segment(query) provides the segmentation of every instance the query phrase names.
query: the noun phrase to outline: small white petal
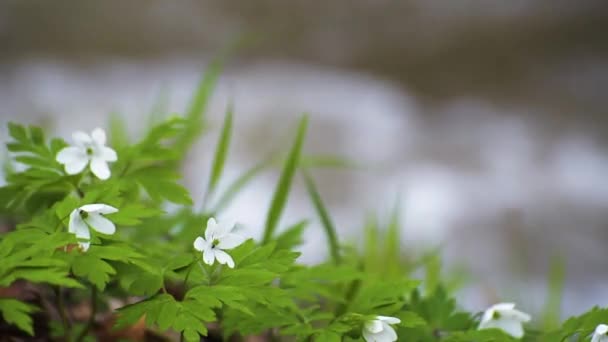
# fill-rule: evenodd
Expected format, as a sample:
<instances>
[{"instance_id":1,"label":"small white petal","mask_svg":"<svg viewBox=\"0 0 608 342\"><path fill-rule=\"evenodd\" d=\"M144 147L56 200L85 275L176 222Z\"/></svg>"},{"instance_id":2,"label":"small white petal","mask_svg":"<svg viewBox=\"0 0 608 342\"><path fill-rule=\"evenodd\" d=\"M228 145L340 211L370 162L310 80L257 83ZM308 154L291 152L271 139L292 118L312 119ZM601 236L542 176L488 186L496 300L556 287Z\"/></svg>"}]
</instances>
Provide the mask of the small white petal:
<instances>
[{"instance_id":1,"label":"small white petal","mask_svg":"<svg viewBox=\"0 0 608 342\"><path fill-rule=\"evenodd\" d=\"M110 235L114 234L116 229L115 225L111 221L104 217L99 214L92 213L85 219L86 223L92 228L97 231L103 234Z\"/></svg>"},{"instance_id":2,"label":"small white petal","mask_svg":"<svg viewBox=\"0 0 608 342\"><path fill-rule=\"evenodd\" d=\"M606 335L608 332L608 325L604 324L600 324L596 327L595 332L597 334L602 335Z\"/></svg>"},{"instance_id":3,"label":"small white petal","mask_svg":"<svg viewBox=\"0 0 608 342\"><path fill-rule=\"evenodd\" d=\"M375 334L368 331L364 329L362 334L366 342L376 342L375 335Z\"/></svg>"},{"instance_id":4,"label":"small white petal","mask_svg":"<svg viewBox=\"0 0 608 342\"><path fill-rule=\"evenodd\" d=\"M115 162L117 159L117 155L115 151L111 148L104 146L99 149L99 157L103 159L108 162Z\"/></svg>"},{"instance_id":5,"label":"small white petal","mask_svg":"<svg viewBox=\"0 0 608 342\"><path fill-rule=\"evenodd\" d=\"M506 320L499 320L497 324L499 328L500 328L508 334L516 338L520 338L524 336L524 331L521 323L517 321L504 319Z\"/></svg>"},{"instance_id":6,"label":"small white petal","mask_svg":"<svg viewBox=\"0 0 608 342\"><path fill-rule=\"evenodd\" d=\"M109 205L103 204L88 204L80 207L79 209L84 211L88 213L93 213L110 214L118 212L118 209Z\"/></svg>"},{"instance_id":7,"label":"small white petal","mask_svg":"<svg viewBox=\"0 0 608 342\"><path fill-rule=\"evenodd\" d=\"M216 231L218 227L216 220L212 217L208 219L205 232L205 239L208 241L213 241L216 235Z\"/></svg>"},{"instance_id":8,"label":"small white petal","mask_svg":"<svg viewBox=\"0 0 608 342\"><path fill-rule=\"evenodd\" d=\"M90 246L90 241L86 241L84 242L78 242L79 247L84 251L87 252Z\"/></svg>"},{"instance_id":9,"label":"small white petal","mask_svg":"<svg viewBox=\"0 0 608 342\"><path fill-rule=\"evenodd\" d=\"M211 248L207 248L203 250L203 260L206 264L211 265L213 265L215 258L215 250Z\"/></svg>"},{"instance_id":10,"label":"small white petal","mask_svg":"<svg viewBox=\"0 0 608 342\"><path fill-rule=\"evenodd\" d=\"M93 141L98 145L101 146L105 145L106 141L106 135L104 130L100 128L95 128L92 132L91 136Z\"/></svg>"},{"instance_id":11,"label":"small white petal","mask_svg":"<svg viewBox=\"0 0 608 342\"><path fill-rule=\"evenodd\" d=\"M235 265L233 260L231 256L222 250L216 249L215 252L215 257L221 265L222 264L227 264L229 268L234 268Z\"/></svg>"},{"instance_id":12,"label":"small white petal","mask_svg":"<svg viewBox=\"0 0 608 342\"><path fill-rule=\"evenodd\" d=\"M88 162L87 154L85 149L73 146L68 146L59 151L56 156L56 161L62 164L66 164L76 162L85 158Z\"/></svg>"},{"instance_id":13,"label":"small white petal","mask_svg":"<svg viewBox=\"0 0 608 342\"><path fill-rule=\"evenodd\" d=\"M196 238L193 244L194 248L197 250L202 252L205 249L206 245L206 241L200 236Z\"/></svg>"},{"instance_id":14,"label":"small white petal","mask_svg":"<svg viewBox=\"0 0 608 342\"><path fill-rule=\"evenodd\" d=\"M381 321L385 322L389 324L397 324L401 323L401 320L399 318L387 316L377 316L377 319Z\"/></svg>"},{"instance_id":15,"label":"small white petal","mask_svg":"<svg viewBox=\"0 0 608 342\"><path fill-rule=\"evenodd\" d=\"M91 160L90 167L90 168L93 174L99 178L99 179L104 180L108 179L111 175L111 173L107 163L105 160L97 157L95 157Z\"/></svg>"},{"instance_id":16,"label":"small white petal","mask_svg":"<svg viewBox=\"0 0 608 342\"><path fill-rule=\"evenodd\" d=\"M383 328L382 322L379 320L373 320L365 322L364 327L364 329L370 332L375 334L381 332Z\"/></svg>"},{"instance_id":17,"label":"small white petal","mask_svg":"<svg viewBox=\"0 0 608 342\"><path fill-rule=\"evenodd\" d=\"M70 213L70 216L68 226L68 232L74 234L78 237L86 237L86 234L88 234L88 227L81 217L77 208Z\"/></svg>"},{"instance_id":18,"label":"small white petal","mask_svg":"<svg viewBox=\"0 0 608 342\"><path fill-rule=\"evenodd\" d=\"M87 165L89 161L87 157L85 157L81 159L75 159L70 162L65 164L65 169L66 173L70 175L74 175L79 173L83 171Z\"/></svg>"},{"instance_id":19,"label":"small white petal","mask_svg":"<svg viewBox=\"0 0 608 342\"><path fill-rule=\"evenodd\" d=\"M386 323L383 323L383 327L382 331L378 333L375 337L377 341L388 342L392 342L397 340L397 335L393 328Z\"/></svg>"},{"instance_id":20,"label":"small white petal","mask_svg":"<svg viewBox=\"0 0 608 342\"><path fill-rule=\"evenodd\" d=\"M217 248L222 249L231 249L236 247L243 243L246 239L245 238L241 236L236 234L229 233L227 234L222 236L218 245L217 244Z\"/></svg>"},{"instance_id":21,"label":"small white petal","mask_svg":"<svg viewBox=\"0 0 608 342\"><path fill-rule=\"evenodd\" d=\"M91 138L88 134L81 131L77 131L72 134L72 136L73 140L76 145L80 147L86 147L89 145L93 142Z\"/></svg>"},{"instance_id":22,"label":"small white petal","mask_svg":"<svg viewBox=\"0 0 608 342\"><path fill-rule=\"evenodd\" d=\"M515 304L513 303L498 303L489 308L496 311L501 311L512 310L515 308Z\"/></svg>"},{"instance_id":23,"label":"small white petal","mask_svg":"<svg viewBox=\"0 0 608 342\"><path fill-rule=\"evenodd\" d=\"M531 316L529 314L513 309L514 310L505 311L500 313L506 318L507 318L522 322L528 322L531 320Z\"/></svg>"}]
</instances>

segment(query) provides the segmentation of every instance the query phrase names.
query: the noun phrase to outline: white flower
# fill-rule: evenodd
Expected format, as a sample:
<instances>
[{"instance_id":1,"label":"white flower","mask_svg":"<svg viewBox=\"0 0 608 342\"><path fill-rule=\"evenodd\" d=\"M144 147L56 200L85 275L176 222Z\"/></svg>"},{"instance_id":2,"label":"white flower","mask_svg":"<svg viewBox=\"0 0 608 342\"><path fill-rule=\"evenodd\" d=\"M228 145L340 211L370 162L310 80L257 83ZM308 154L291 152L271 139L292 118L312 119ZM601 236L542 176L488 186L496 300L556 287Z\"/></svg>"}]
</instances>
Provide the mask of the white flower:
<instances>
[{"instance_id":1,"label":"white flower","mask_svg":"<svg viewBox=\"0 0 608 342\"><path fill-rule=\"evenodd\" d=\"M85 240L79 242L79 246L85 251L87 251L90 245L90 234L89 227L103 234L111 235L115 233L116 226L109 220L101 215L106 214L116 213L119 210L106 204L88 204L73 210L70 215L68 229L69 232L76 235L79 240Z\"/></svg>"},{"instance_id":2,"label":"white flower","mask_svg":"<svg viewBox=\"0 0 608 342\"><path fill-rule=\"evenodd\" d=\"M213 265L215 259L221 264L227 264L230 268L234 268L234 261L230 255L222 250L236 247L244 242L245 238L231 232L234 227L234 224L228 225L217 223L214 218L209 218L205 232L205 237L197 237L194 242L194 248L203 253L203 259L206 264Z\"/></svg>"},{"instance_id":3,"label":"white flower","mask_svg":"<svg viewBox=\"0 0 608 342\"><path fill-rule=\"evenodd\" d=\"M521 338L524 334L524 332L522 324L531 320L530 315L515 309L515 303L500 303L492 306L485 311L481 320L479 327L481 329L497 328L516 338Z\"/></svg>"},{"instance_id":4,"label":"white flower","mask_svg":"<svg viewBox=\"0 0 608 342\"><path fill-rule=\"evenodd\" d=\"M596 328L594 332L592 337L591 342L608 342L608 325L604 324L599 324Z\"/></svg>"},{"instance_id":5,"label":"white flower","mask_svg":"<svg viewBox=\"0 0 608 342\"><path fill-rule=\"evenodd\" d=\"M376 316L375 320L371 320L364 323L363 329L362 333L364 338L367 342L390 342L397 341L397 335L395 331L389 324L398 324L401 322L400 319L394 317L380 316Z\"/></svg>"},{"instance_id":6,"label":"white flower","mask_svg":"<svg viewBox=\"0 0 608 342\"><path fill-rule=\"evenodd\" d=\"M89 163L92 173L100 179L105 180L109 178L111 174L110 170L108 166L108 162L113 162L117 160L117 154L112 148L105 146L106 140L106 135L104 130L100 128L96 128L92 132L90 136L84 132L78 131L73 133L72 137L74 142L74 146L68 146L59 151L56 157L57 161L64 165L66 173L73 175L82 172Z\"/></svg>"}]
</instances>

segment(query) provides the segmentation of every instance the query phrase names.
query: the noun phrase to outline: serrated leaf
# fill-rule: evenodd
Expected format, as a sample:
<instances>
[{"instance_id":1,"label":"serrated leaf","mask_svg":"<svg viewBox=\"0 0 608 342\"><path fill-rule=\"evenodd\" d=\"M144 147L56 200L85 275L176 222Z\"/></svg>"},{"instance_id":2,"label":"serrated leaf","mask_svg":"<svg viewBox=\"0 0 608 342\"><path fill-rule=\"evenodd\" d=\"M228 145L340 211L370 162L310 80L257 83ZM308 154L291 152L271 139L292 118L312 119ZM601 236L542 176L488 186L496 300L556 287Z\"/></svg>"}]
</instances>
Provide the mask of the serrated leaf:
<instances>
[{"instance_id":1,"label":"serrated leaf","mask_svg":"<svg viewBox=\"0 0 608 342\"><path fill-rule=\"evenodd\" d=\"M302 220L293 225L289 227L283 232L279 234L276 238L276 249L285 249L290 250L302 244L303 240L302 236L305 229L308 225L308 220Z\"/></svg>"},{"instance_id":2,"label":"serrated leaf","mask_svg":"<svg viewBox=\"0 0 608 342\"><path fill-rule=\"evenodd\" d=\"M95 256L86 254L82 254L75 258L72 265L72 270L75 275L85 278L95 285L99 289L103 291L106 285L110 280L110 276L116 274L116 270L111 265Z\"/></svg>"},{"instance_id":3,"label":"serrated leaf","mask_svg":"<svg viewBox=\"0 0 608 342\"><path fill-rule=\"evenodd\" d=\"M24 303L15 299L5 298L0 298L0 312L5 321L10 324L13 324L30 335L30 336L34 336L33 323L30 314L38 310L37 307Z\"/></svg>"}]
</instances>

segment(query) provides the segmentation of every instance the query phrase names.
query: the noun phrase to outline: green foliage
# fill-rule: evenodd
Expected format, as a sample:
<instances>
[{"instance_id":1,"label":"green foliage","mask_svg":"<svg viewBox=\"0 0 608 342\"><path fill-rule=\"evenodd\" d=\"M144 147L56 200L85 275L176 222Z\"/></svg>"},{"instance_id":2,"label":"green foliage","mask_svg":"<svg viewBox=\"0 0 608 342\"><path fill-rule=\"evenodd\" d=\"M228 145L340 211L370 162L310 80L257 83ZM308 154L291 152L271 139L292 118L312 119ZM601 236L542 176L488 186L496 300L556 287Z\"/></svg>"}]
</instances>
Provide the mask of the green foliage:
<instances>
[{"instance_id":1,"label":"green foliage","mask_svg":"<svg viewBox=\"0 0 608 342\"><path fill-rule=\"evenodd\" d=\"M335 263L340 263L341 259L336 230L333 223L311 176L305 171L303 173L307 190L318 215L321 221L327 237L330 251L333 259Z\"/></svg>"},{"instance_id":2,"label":"green foliage","mask_svg":"<svg viewBox=\"0 0 608 342\"><path fill-rule=\"evenodd\" d=\"M34 312L38 310L35 306L13 299L2 298L4 299L0 299L0 312L5 321L10 324L13 324L30 335L34 335L32 318L29 316Z\"/></svg>"},{"instance_id":3,"label":"green foliage","mask_svg":"<svg viewBox=\"0 0 608 342\"><path fill-rule=\"evenodd\" d=\"M300 121L295 139L289 154L285 162L282 173L280 177L272 199L270 208L267 215L263 240L265 242L269 242L273 235L283 210L285 206L295 172L298 165L308 124L308 117L304 115Z\"/></svg>"},{"instance_id":4,"label":"green foliage","mask_svg":"<svg viewBox=\"0 0 608 342\"><path fill-rule=\"evenodd\" d=\"M202 210L195 210L190 192L181 182L181 168L194 141L206 130L206 110L222 66L214 61L202 79L184 116L164 116L162 98L154 109L150 127L139 136L131 136L120 116L112 116L108 147L115 149L119 159L110 165L111 177L105 181L92 176L88 170L70 176L56 160L56 154L68 144L60 138L46 139L42 128L10 123L7 148L12 159L6 166L6 184L0 188L0 216L3 221L0 236L0 330L11 340L39 334L48 325L44 336L67 341L95 340L102 326L95 318L107 317L115 332L145 323L146 332L164 339L177 333L187 341L199 341L203 335L224 340L263 335L274 341L362 341L366 324L380 316L397 317L402 323L392 325L401 340L419 342L449 341L454 342L514 341L511 337L499 329L478 330L480 315L464 311L455 302L452 283L442 273L440 253L434 252L419 256L401 246L399 201L386 222L370 214L365 224L364 247L359 250L340 241L329 211L308 169L321 167L356 168L357 164L339 157L306 155L303 147L309 118L302 116L291 146L284 160L274 157L261 161L230 182L224 193L216 194L228 158L233 132L233 106L227 108L213 159ZM205 236L206 220L221 213L256 176L280 163L283 167L265 219L263 241L246 240L236 247L223 249L220 236L202 251L194 249L195 238ZM608 308L597 308L559 324L558 316L564 269L557 263L552 271L552 286L542 327L546 332L527 327L523 341L587 341L597 325L608 322ZM288 218L290 226L279 226L297 171L303 174L305 187L326 236L330 258L312 266L299 262L297 248L303 243L310 219ZM87 305L95 315L88 319L70 317L66 312ZM82 206L101 203L118 209L115 213L88 212ZM234 268L219 263L218 248L234 261ZM35 289L35 299L13 294L24 287ZM423 282L413 279L411 274L424 274ZM34 319L50 320L47 325L34 324ZM319 255L325 255L322 243L316 242ZM211 250L214 262L204 257Z\"/></svg>"}]
</instances>

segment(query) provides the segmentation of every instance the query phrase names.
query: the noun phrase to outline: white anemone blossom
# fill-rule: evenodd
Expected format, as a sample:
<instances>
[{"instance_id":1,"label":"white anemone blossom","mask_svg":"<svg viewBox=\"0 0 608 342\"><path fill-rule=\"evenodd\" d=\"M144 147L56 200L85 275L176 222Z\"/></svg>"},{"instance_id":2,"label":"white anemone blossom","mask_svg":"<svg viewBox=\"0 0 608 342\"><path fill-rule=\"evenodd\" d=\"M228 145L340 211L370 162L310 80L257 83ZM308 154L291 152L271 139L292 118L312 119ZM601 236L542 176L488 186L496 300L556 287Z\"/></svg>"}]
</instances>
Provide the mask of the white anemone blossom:
<instances>
[{"instance_id":1,"label":"white anemone blossom","mask_svg":"<svg viewBox=\"0 0 608 342\"><path fill-rule=\"evenodd\" d=\"M608 342L608 325L604 324L599 324L596 328L594 332L590 342Z\"/></svg>"},{"instance_id":2,"label":"white anemone blossom","mask_svg":"<svg viewBox=\"0 0 608 342\"><path fill-rule=\"evenodd\" d=\"M397 341L397 335L394 329L389 324L398 324L402 321L399 319L394 317L382 316L376 316L375 319L365 322L364 324L362 333L364 338L368 342L390 342Z\"/></svg>"},{"instance_id":3,"label":"white anemone blossom","mask_svg":"<svg viewBox=\"0 0 608 342\"><path fill-rule=\"evenodd\" d=\"M209 265L212 265L216 259L220 264L227 264L231 269L235 266L234 261L230 255L223 250L227 249L231 249L236 247L244 242L245 238L237 234L231 233L235 225L222 223L218 224L214 218L209 218L205 231L204 238L199 236L195 239L194 244L195 249L202 252L204 262Z\"/></svg>"},{"instance_id":4,"label":"white anemone blossom","mask_svg":"<svg viewBox=\"0 0 608 342\"><path fill-rule=\"evenodd\" d=\"M78 245L85 251L87 251L90 245L90 234L89 227L100 233L108 235L114 234L116 227L111 221L103 216L105 214L109 214L117 212L119 210L106 204L88 204L73 210L70 215L68 229L69 232L76 235L79 240Z\"/></svg>"},{"instance_id":5,"label":"white anemone blossom","mask_svg":"<svg viewBox=\"0 0 608 342\"><path fill-rule=\"evenodd\" d=\"M105 146L106 140L106 135L104 130L100 128L95 128L90 135L80 131L74 132L72 136L74 145L66 147L59 151L56 157L57 161L64 165L66 173L72 175L82 172L90 162L90 168L93 174L100 179L105 180L109 178L111 174L110 170L108 166L108 162L113 162L117 160L117 154L112 148Z\"/></svg>"},{"instance_id":6,"label":"white anemone blossom","mask_svg":"<svg viewBox=\"0 0 608 342\"><path fill-rule=\"evenodd\" d=\"M480 322L479 329L483 329L496 328L502 330L515 338L521 338L524 334L523 323L529 322L532 318L528 314L515 309L515 303L500 303L492 306L485 311Z\"/></svg>"}]
</instances>

